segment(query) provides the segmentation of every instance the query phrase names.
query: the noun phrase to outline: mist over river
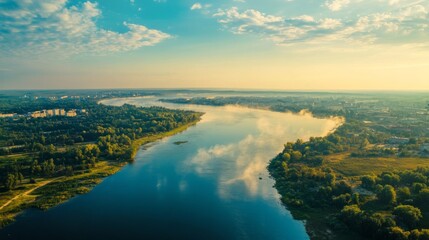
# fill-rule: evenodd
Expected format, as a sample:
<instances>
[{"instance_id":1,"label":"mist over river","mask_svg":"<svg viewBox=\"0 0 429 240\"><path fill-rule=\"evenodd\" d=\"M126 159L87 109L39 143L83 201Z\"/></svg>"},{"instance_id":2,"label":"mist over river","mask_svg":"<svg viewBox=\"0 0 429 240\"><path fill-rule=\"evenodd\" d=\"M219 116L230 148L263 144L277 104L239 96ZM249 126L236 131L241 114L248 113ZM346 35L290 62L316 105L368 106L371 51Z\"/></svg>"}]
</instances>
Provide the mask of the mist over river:
<instances>
[{"instance_id":1,"label":"mist over river","mask_svg":"<svg viewBox=\"0 0 429 240\"><path fill-rule=\"evenodd\" d=\"M338 122L334 119L315 119L310 114L298 115L245 108L234 106L219 107L169 104L157 101L157 97L103 100L102 104L113 105L132 104L140 106L162 106L170 108L193 110L206 113L198 124L179 134L142 147L135 158L135 162L126 166L118 173L107 178L93 189L90 193L76 197L61 205L45 212L37 210L27 210L17 218L16 222L0 231L0 239L93 239L268 239L289 239L293 240L308 239L303 222L294 220L286 209L281 205L277 191L273 188L274 182L269 176L266 168L269 161L281 151L284 143L300 138L305 140L312 136L324 136L337 126Z\"/></svg>"}]
</instances>

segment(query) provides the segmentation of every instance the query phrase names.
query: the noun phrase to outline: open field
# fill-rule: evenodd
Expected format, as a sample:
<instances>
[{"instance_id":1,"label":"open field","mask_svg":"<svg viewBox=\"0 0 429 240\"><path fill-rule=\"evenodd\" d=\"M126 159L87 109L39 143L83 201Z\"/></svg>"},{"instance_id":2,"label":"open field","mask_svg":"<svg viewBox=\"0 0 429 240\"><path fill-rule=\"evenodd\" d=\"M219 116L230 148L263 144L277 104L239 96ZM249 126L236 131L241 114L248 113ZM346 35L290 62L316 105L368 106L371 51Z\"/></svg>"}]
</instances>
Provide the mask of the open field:
<instances>
[{"instance_id":1,"label":"open field","mask_svg":"<svg viewBox=\"0 0 429 240\"><path fill-rule=\"evenodd\" d=\"M326 166L330 167L336 171L346 176L351 176L349 177L358 176L373 174L377 175L387 171L396 171L411 170L415 169L419 167L429 167L429 158L412 157L410 158L388 157L363 158L357 157L350 157L350 152L345 152L343 153L333 154L325 157L326 162Z\"/></svg>"}]
</instances>

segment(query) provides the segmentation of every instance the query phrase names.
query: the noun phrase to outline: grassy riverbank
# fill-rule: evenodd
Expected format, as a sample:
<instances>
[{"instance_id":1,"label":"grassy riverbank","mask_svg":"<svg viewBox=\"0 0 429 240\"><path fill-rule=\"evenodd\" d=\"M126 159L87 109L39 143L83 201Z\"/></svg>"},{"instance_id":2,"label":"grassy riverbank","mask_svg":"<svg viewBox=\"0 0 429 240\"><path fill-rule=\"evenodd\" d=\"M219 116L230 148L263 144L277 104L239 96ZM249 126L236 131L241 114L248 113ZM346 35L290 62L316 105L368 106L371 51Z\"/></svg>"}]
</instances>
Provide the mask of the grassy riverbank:
<instances>
[{"instance_id":1,"label":"grassy riverbank","mask_svg":"<svg viewBox=\"0 0 429 240\"><path fill-rule=\"evenodd\" d=\"M80 171L75 171L73 175L69 176L63 176L51 178L36 178L34 183L30 183L30 179L24 179L23 183L18 188L8 191L0 193L0 228L12 222L17 215L24 210L30 208L35 208L45 210L56 206L68 200L77 195L87 193L90 191L105 178L114 174L127 164L127 162L106 160L101 159L92 168ZM158 140L167 137L177 134L196 124L200 120L197 120L178 127L170 131L147 136L137 139L132 142L132 158L134 158L138 150L141 146Z\"/></svg>"}]
</instances>

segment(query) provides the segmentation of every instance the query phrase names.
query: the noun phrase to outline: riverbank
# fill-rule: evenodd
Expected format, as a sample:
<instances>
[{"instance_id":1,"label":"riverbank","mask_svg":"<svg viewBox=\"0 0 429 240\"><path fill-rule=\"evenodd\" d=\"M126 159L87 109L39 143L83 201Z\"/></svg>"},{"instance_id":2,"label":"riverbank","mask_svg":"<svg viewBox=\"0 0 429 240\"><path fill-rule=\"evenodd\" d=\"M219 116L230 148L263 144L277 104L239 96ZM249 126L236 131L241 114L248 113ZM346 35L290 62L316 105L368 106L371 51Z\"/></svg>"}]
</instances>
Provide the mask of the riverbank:
<instances>
[{"instance_id":1,"label":"riverbank","mask_svg":"<svg viewBox=\"0 0 429 240\"><path fill-rule=\"evenodd\" d=\"M16 216L26 209L31 208L35 208L43 210L47 210L65 202L70 199L80 194L84 194L90 191L107 177L114 174L127 164L126 162L105 160L101 159L93 168L76 172L71 176L63 176L55 178L36 178L34 183L27 182L18 188L7 192L0 193L0 228L1 228L14 221ZM185 124L167 132L146 136L132 141L132 158L133 160L141 146L151 143L166 137L169 137L184 131L190 127L195 125L201 120L199 119L192 122Z\"/></svg>"},{"instance_id":2,"label":"riverbank","mask_svg":"<svg viewBox=\"0 0 429 240\"><path fill-rule=\"evenodd\" d=\"M330 136L323 138L314 138L307 142L286 143L284 150L270 162L268 169L275 182L275 186L281 197L282 202L295 219L304 221L306 230L312 240L361 240L370 238L377 239L391 239L398 234L407 236L416 229L411 229L404 225L394 212L396 206L413 204L423 216L414 226L424 230L429 228L429 221L424 217L429 215L429 210L422 201L426 185L422 185L423 190L416 190L413 185L420 182L427 183L425 176L429 171L429 162L427 158L421 157L355 157L353 153L359 151L361 147L353 146L346 150L342 142ZM386 187L392 189L393 199L388 203L383 202L380 195ZM348 207L356 207L356 216L349 217ZM328 154L322 154L328 145L332 152ZM333 132L334 136L341 133L342 128L339 132ZM347 220L348 218L355 219L353 223ZM346 122L341 128L348 127ZM316 149L324 145L321 150ZM372 232L366 231L373 228ZM366 181L370 179L370 184Z\"/></svg>"}]
</instances>

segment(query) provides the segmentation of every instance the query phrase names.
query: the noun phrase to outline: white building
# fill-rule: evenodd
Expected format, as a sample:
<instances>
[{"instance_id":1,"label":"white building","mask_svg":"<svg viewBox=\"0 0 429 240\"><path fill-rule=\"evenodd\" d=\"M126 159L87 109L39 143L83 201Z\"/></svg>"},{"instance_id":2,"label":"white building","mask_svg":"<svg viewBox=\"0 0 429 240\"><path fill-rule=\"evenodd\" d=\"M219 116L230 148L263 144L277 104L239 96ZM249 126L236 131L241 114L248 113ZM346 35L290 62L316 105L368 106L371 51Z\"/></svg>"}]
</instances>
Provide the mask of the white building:
<instances>
[{"instance_id":1,"label":"white building","mask_svg":"<svg viewBox=\"0 0 429 240\"><path fill-rule=\"evenodd\" d=\"M67 117L73 117L77 116L77 114L75 110L69 110L66 114Z\"/></svg>"},{"instance_id":2,"label":"white building","mask_svg":"<svg viewBox=\"0 0 429 240\"><path fill-rule=\"evenodd\" d=\"M51 117L49 116L54 116L54 110L46 110L46 116Z\"/></svg>"},{"instance_id":3,"label":"white building","mask_svg":"<svg viewBox=\"0 0 429 240\"><path fill-rule=\"evenodd\" d=\"M0 114L0 118L5 118L14 117L18 114L14 113L10 113L12 114Z\"/></svg>"}]
</instances>

